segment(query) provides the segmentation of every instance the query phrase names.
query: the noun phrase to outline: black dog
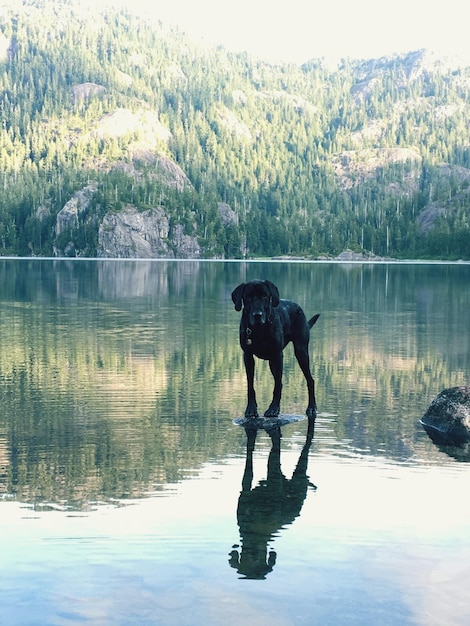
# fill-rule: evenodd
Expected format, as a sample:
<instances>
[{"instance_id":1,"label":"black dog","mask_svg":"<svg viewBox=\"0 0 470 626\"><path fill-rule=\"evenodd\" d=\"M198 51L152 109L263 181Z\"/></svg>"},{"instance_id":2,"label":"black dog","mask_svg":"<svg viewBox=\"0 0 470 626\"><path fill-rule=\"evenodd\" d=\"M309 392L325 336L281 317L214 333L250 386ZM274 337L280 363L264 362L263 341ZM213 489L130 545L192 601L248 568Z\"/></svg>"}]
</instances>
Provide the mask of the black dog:
<instances>
[{"instance_id":1,"label":"black dog","mask_svg":"<svg viewBox=\"0 0 470 626\"><path fill-rule=\"evenodd\" d=\"M255 365L254 356L267 360L274 378L274 388L272 402L264 414L265 417L275 417L279 416L282 385L283 359L283 350L289 342L293 342L295 355L307 382L308 392L308 406L306 411L308 418L316 418L316 406L314 386L314 380L310 371L308 350L310 330L317 320L320 314L315 315L307 322L305 314L299 305L292 301L280 299L277 287L271 281L254 280L238 285L231 294L236 310L240 311L244 306L240 326L240 344L243 351L248 387L248 401L244 417L251 418L259 417L254 387L254 373Z\"/></svg>"}]
</instances>

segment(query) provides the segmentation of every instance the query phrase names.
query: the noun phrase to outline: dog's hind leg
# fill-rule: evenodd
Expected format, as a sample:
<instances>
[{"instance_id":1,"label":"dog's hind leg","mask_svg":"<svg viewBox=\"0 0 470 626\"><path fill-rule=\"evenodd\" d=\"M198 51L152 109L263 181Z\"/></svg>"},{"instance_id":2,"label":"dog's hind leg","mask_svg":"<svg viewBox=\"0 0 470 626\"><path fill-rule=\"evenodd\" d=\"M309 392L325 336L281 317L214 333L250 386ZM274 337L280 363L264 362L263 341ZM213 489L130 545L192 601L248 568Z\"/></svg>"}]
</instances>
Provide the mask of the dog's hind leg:
<instances>
[{"instance_id":1,"label":"dog's hind leg","mask_svg":"<svg viewBox=\"0 0 470 626\"><path fill-rule=\"evenodd\" d=\"M282 389L283 356L283 352L279 352L276 356L271 358L269 362L270 369L274 378L274 386L272 402L264 414L265 417L278 417L280 410L280 404Z\"/></svg>"},{"instance_id":2,"label":"dog's hind leg","mask_svg":"<svg viewBox=\"0 0 470 626\"><path fill-rule=\"evenodd\" d=\"M253 418L258 417L258 413L255 390L254 387L254 377L255 363L253 355L245 352L244 355L244 360L247 382L247 406L245 412L245 418Z\"/></svg>"},{"instance_id":3,"label":"dog's hind leg","mask_svg":"<svg viewBox=\"0 0 470 626\"><path fill-rule=\"evenodd\" d=\"M308 391L308 406L306 412L308 419L315 419L317 411L315 393L315 383L312 375L310 369L309 357L308 352L308 347L303 347L294 346L295 355L306 380Z\"/></svg>"}]
</instances>

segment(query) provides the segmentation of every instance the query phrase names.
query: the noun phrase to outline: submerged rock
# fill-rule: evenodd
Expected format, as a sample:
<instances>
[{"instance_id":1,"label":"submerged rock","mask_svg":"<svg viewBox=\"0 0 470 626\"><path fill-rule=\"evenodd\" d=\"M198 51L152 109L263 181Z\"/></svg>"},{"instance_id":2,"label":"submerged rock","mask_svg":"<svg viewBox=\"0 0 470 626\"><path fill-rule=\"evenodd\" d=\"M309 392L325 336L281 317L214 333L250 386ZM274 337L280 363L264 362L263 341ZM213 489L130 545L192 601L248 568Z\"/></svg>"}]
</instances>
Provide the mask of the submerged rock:
<instances>
[{"instance_id":1,"label":"submerged rock","mask_svg":"<svg viewBox=\"0 0 470 626\"><path fill-rule=\"evenodd\" d=\"M446 389L439 393L433 401L420 421L423 427L433 440L437 440L441 443L447 443L457 445L470 441L470 386L460 386Z\"/></svg>"}]
</instances>

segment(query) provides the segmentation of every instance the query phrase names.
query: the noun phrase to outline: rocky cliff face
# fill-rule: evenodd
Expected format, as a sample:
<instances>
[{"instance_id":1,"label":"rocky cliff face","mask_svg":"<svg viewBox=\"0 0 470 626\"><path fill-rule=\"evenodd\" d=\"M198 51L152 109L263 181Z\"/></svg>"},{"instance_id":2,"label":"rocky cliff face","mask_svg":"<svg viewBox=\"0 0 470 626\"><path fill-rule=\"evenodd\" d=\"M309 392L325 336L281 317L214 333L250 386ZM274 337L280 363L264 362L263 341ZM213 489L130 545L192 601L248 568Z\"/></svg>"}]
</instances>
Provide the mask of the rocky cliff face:
<instances>
[{"instance_id":1,"label":"rocky cliff face","mask_svg":"<svg viewBox=\"0 0 470 626\"><path fill-rule=\"evenodd\" d=\"M91 222L96 221L92 215L88 219L84 216L90 208L94 195L97 191L97 187L95 183L90 184L79 190L69 199L57 215L55 227L54 255L58 257L66 256L70 257L88 254L80 250L75 241L74 233L78 233L80 223L86 221ZM40 207L40 214L46 214L47 207Z\"/></svg>"},{"instance_id":2,"label":"rocky cliff face","mask_svg":"<svg viewBox=\"0 0 470 626\"><path fill-rule=\"evenodd\" d=\"M129 205L119 212L107 212L99 224L96 214L90 210L97 185L90 184L74 194L57 215L56 224L56 244L54 250L56 256L85 256L91 252L80 248L80 229L88 228L98 234L97 256L103 258L181 258L196 259L201 257L201 249L196 234L188 234L182 224L170 224L170 220L163 208L159 207L139 212L134 205Z\"/></svg>"},{"instance_id":3,"label":"rocky cliff face","mask_svg":"<svg viewBox=\"0 0 470 626\"><path fill-rule=\"evenodd\" d=\"M99 257L106 258L200 258L201 250L196 237L185 234L183 226L178 224L170 229L170 223L168 217L160 207L140 212L133 206L129 206L118 213L107 213L99 227L97 252Z\"/></svg>"},{"instance_id":4,"label":"rocky cliff face","mask_svg":"<svg viewBox=\"0 0 470 626\"><path fill-rule=\"evenodd\" d=\"M94 194L97 190L97 186L92 183L82 189L76 192L69 201L68 201L57 215L56 222L56 235L60 235L64 231L78 228L79 222L79 214L88 209Z\"/></svg>"}]
</instances>

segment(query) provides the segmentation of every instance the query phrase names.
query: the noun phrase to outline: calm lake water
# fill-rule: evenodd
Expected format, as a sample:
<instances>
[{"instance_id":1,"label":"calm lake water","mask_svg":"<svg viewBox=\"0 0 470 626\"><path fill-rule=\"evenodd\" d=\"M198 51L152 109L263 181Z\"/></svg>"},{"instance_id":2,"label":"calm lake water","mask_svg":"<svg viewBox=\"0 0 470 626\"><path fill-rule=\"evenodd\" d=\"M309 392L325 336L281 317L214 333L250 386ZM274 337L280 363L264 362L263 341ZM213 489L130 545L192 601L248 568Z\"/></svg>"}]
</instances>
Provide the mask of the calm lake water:
<instances>
[{"instance_id":1,"label":"calm lake water","mask_svg":"<svg viewBox=\"0 0 470 626\"><path fill-rule=\"evenodd\" d=\"M381 625L466 626L470 621L470 450L463 448L438 448L428 437L418 422L433 398L445 387L470 383L470 265L255 263L135 261L1 260L0 433L0 624L10 625L104 625L221 626ZM253 454L248 454L245 431L231 422L245 411L246 385L238 339L239 316L229 297L234 286L257 276L277 283L281 296L299 301L308 315L322 313L312 332L311 351L319 411L312 440L307 435L307 420L284 426L279 447L264 430L258 432ZM282 412L302 415L307 403L305 383L289 346L286 352ZM273 388L267 364L258 361L256 386L260 410L268 406Z\"/></svg>"}]
</instances>

